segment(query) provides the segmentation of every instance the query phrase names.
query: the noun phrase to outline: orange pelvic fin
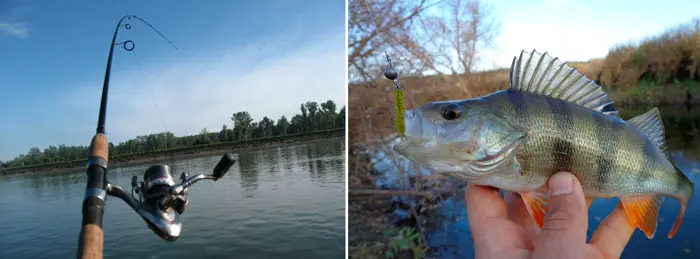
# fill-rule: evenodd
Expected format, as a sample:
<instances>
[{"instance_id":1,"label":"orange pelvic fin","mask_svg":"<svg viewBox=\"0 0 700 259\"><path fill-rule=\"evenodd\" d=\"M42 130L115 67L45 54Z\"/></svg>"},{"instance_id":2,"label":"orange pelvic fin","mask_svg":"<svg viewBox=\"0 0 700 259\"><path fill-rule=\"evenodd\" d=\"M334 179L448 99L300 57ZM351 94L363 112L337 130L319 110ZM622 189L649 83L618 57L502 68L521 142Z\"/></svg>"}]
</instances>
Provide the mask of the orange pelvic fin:
<instances>
[{"instance_id":1,"label":"orange pelvic fin","mask_svg":"<svg viewBox=\"0 0 700 259\"><path fill-rule=\"evenodd\" d=\"M660 207L663 201L663 197L657 196L637 196L633 197L625 197L620 199L626 214L628 221L634 226L640 229L647 236L648 240L653 238L657 227L657 221Z\"/></svg>"},{"instance_id":2,"label":"orange pelvic fin","mask_svg":"<svg viewBox=\"0 0 700 259\"><path fill-rule=\"evenodd\" d=\"M520 193L521 196L529 213L532 217L541 230L544 224L544 217L547 210L547 197L545 193L537 192L528 192L526 193Z\"/></svg>"},{"instance_id":3,"label":"orange pelvic fin","mask_svg":"<svg viewBox=\"0 0 700 259\"><path fill-rule=\"evenodd\" d=\"M592 204L595 198L591 197L592 198L586 198L587 207L588 207L589 209Z\"/></svg>"}]
</instances>

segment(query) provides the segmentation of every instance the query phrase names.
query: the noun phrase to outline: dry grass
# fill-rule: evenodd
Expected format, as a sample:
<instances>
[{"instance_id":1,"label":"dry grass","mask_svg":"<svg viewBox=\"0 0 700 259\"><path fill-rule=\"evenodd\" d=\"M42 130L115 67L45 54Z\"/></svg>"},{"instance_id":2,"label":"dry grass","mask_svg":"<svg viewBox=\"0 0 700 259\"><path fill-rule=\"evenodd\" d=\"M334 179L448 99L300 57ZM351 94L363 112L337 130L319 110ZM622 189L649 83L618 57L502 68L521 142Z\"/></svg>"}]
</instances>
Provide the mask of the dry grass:
<instances>
[{"instance_id":1,"label":"dry grass","mask_svg":"<svg viewBox=\"0 0 700 259\"><path fill-rule=\"evenodd\" d=\"M694 19L693 21L669 30L659 35L645 39L638 44L624 44L612 48L604 61L602 68L601 83L607 86L624 90L632 88L642 79L650 80L658 84L668 84L676 80L695 80L700 70L700 19Z\"/></svg>"}]
</instances>

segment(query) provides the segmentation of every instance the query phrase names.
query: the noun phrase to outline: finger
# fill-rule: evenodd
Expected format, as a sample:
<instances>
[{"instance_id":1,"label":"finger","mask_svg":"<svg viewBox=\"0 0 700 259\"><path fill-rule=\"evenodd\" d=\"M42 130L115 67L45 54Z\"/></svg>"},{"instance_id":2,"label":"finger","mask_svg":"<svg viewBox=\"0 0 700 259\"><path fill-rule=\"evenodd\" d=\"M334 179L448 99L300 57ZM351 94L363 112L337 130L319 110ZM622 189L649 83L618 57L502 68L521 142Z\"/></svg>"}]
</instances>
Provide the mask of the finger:
<instances>
[{"instance_id":1,"label":"finger","mask_svg":"<svg viewBox=\"0 0 700 259\"><path fill-rule=\"evenodd\" d=\"M499 222L507 219L507 214L506 205L499 192L494 188L475 185L471 183L467 185L465 196L469 226L473 236L481 236L488 232L488 231L495 222Z\"/></svg>"},{"instance_id":2,"label":"finger","mask_svg":"<svg viewBox=\"0 0 700 259\"><path fill-rule=\"evenodd\" d=\"M508 219L514 222L520 226L525 232L528 238L528 240L532 240L537 233L538 228L539 228L525 206L524 202L519 194L513 192L509 192L509 196L505 198L507 204L508 212Z\"/></svg>"},{"instance_id":3,"label":"finger","mask_svg":"<svg viewBox=\"0 0 700 259\"><path fill-rule=\"evenodd\" d=\"M607 255L611 258L619 258L635 230L635 227L628 223L623 206L619 203L617 207L606 219L601 222L591 238L590 244L597 247L601 252Z\"/></svg>"},{"instance_id":4,"label":"finger","mask_svg":"<svg viewBox=\"0 0 700 259\"><path fill-rule=\"evenodd\" d=\"M588 221L587 214L587 207L582 188L576 177L567 172L561 172L552 176L548 182L548 210L545 216L543 229L538 238L537 245L532 258L585 258L586 244L586 233Z\"/></svg>"}]
</instances>

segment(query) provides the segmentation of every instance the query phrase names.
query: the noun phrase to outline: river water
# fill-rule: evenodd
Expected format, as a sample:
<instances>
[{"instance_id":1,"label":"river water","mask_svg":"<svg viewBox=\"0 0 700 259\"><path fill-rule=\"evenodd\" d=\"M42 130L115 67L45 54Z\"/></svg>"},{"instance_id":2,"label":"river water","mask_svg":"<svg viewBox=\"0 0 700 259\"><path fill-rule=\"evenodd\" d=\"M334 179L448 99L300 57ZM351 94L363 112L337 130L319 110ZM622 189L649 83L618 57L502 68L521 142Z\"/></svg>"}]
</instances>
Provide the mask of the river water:
<instances>
[{"instance_id":1,"label":"river water","mask_svg":"<svg viewBox=\"0 0 700 259\"><path fill-rule=\"evenodd\" d=\"M182 236L175 242L164 241L151 232L141 218L118 198L108 197L103 221L105 258L340 258L344 256L345 233L345 138L335 138L233 153L238 161L221 180L216 181L200 181L189 189L190 204L181 217L183 228ZM86 177L83 172L8 176L0 177L0 258L75 258L81 219L81 207ZM177 180L181 172L210 174L221 156L168 161ZM135 166L109 170L108 179L130 191L131 175L142 176L147 166Z\"/></svg>"},{"instance_id":2,"label":"river water","mask_svg":"<svg viewBox=\"0 0 700 259\"><path fill-rule=\"evenodd\" d=\"M654 239L650 240L638 229L623 253L622 258L700 258L700 237L697 232L700 228L700 197L692 197L682 225L676 236L670 240L666 237L678 214L679 208L678 202L667 198L660 211L659 225ZM700 106L691 107L685 106L659 106L666 130L667 146L673 161L696 185L700 184L700 113ZM474 250L467 220L463 191L441 202L433 223L438 226L428 230L426 244L432 248L427 256L435 258L473 258ZM433 173L423 168L417 167L388 148L373 152L373 162L378 173L377 184L380 189L407 189L412 187L405 184L409 181L406 175L427 174ZM589 211L589 238L598 225L617 205L618 199L596 199ZM618 109L622 118L629 119L646 111L651 107L638 106ZM409 213L396 209L395 215L406 217ZM394 200L409 201L402 197L394 197ZM699 196L696 191L694 196Z\"/></svg>"}]
</instances>

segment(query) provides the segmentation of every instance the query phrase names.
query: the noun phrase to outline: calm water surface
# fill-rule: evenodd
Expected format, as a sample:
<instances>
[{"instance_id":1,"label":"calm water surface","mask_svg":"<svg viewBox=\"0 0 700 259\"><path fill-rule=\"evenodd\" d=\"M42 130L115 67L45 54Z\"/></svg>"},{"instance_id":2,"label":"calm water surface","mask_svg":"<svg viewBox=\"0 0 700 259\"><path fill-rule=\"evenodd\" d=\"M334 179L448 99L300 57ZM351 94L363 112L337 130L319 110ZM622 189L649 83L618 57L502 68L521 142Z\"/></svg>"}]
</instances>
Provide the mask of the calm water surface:
<instances>
[{"instance_id":1,"label":"calm water surface","mask_svg":"<svg viewBox=\"0 0 700 259\"><path fill-rule=\"evenodd\" d=\"M168 242L159 238L147 228L146 223L122 201L113 197L108 197L104 220L104 254L106 258L340 258L344 256L345 233L345 147L343 137L234 153L238 161L220 181L200 181L189 189L190 204L181 217L184 232L176 242ZM75 258L81 218L81 206L86 177L81 171L74 173L9 176L0 178L0 258ZM181 172L209 174L221 156L168 161L177 179ZM147 166L136 166L110 170L108 179L130 191L130 179L135 173L140 179Z\"/></svg>"},{"instance_id":2,"label":"calm water surface","mask_svg":"<svg viewBox=\"0 0 700 259\"><path fill-rule=\"evenodd\" d=\"M673 161L695 184L696 190L691 200L680 229L676 236L670 240L666 237L679 212L678 202L667 198L660 211L659 224L655 239L649 240L640 230L635 232L627 248L623 253L622 258L700 258L700 198L697 189L700 184L700 118L700 106L691 107L683 106L659 106L666 130L667 146ZM468 225L463 192L442 203L438 212L443 219L435 220L438 227L427 232L427 244L433 248L428 256L440 258L474 258L472 238ZM404 175L400 174L396 164L400 164L403 170L415 175L419 170L423 175L432 173L424 168L418 169L392 150L377 151L374 156L375 162L375 169L379 172L378 187L391 189L407 188L403 183L408 182ZM598 225L617 205L618 199L596 199L589 211L589 238ZM624 120L647 111L650 107L618 108ZM397 216L408 215L405 211L396 210Z\"/></svg>"}]
</instances>

